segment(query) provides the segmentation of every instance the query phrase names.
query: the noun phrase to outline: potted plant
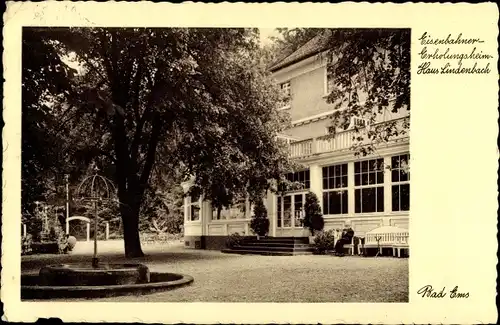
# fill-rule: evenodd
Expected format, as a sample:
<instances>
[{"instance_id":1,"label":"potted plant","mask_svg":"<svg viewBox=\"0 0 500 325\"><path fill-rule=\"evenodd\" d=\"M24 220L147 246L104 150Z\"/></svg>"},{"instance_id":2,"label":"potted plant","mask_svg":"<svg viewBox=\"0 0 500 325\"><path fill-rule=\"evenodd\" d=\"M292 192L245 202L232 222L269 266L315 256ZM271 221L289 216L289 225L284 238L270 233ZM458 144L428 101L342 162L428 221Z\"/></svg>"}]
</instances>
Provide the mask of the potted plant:
<instances>
[{"instance_id":1,"label":"potted plant","mask_svg":"<svg viewBox=\"0 0 500 325\"><path fill-rule=\"evenodd\" d=\"M321 209L318 198L314 193L310 192L306 194L304 209L304 220L303 224L304 228L308 228L311 233L311 236L309 236L309 240L310 244L314 243L315 232L323 230L324 226L324 221Z\"/></svg>"},{"instance_id":2,"label":"potted plant","mask_svg":"<svg viewBox=\"0 0 500 325\"><path fill-rule=\"evenodd\" d=\"M253 232L257 235L257 239L259 240L261 236L266 236L269 230L269 226L270 224L269 220L267 216L267 210L263 203L262 199L258 199L255 203L253 214L250 226Z\"/></svg>"}]
</instances>

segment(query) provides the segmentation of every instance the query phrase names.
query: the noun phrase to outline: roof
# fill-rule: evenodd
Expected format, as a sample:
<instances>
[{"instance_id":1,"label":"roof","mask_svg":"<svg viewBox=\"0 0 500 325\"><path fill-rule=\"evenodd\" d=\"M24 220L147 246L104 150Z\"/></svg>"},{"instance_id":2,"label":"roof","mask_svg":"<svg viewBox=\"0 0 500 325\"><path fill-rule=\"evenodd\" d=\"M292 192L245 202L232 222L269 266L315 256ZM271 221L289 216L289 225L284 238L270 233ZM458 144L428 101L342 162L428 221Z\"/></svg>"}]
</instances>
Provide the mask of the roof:
<instances>
[{"instance_id":1,"label":"roof","mask_svg":"<svg viewBox=\"0 0 500 325\"><path fill-rule=\"evenodd\" d=\"M321 33L311 39L295 51L288 55L279 59L272 64L268 69L272 72L284 68L314 55L317 54L326 49L327 44L328 40L328 33Z\"/></svg>"}]
</instances>

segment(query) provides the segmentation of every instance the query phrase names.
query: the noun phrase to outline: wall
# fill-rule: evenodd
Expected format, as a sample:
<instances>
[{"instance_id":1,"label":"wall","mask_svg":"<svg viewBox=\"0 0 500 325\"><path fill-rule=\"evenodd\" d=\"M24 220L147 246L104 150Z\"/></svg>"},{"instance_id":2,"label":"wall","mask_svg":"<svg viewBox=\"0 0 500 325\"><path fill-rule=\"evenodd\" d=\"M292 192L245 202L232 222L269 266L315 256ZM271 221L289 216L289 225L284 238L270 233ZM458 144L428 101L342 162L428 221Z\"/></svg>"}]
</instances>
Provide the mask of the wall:
<instances>
[{"instance_id":1,"label":"wall","mask_svg":"<svg viewBox=\"0 0 500 325\"><path fill-rule=\"evenodd\" d=\"M291 90L291 103L290 108L283 111L289 114L294 126L282 133L303 139L325 135L327 126L331 125L331 120L325 117L327 113L331 112L335 109L335 105L326 103L326 61L317 55L309 58L284 69L277 71L273 75L277 83L290 82ZM389 107L377 118L377 122L387 121L408 115L409 111L404 109L392 114ZM324 115L322 119L311 122L306 120L319 115ZM360 101L363 101L363 94L360 94Z\"/></svg>"}]
</instances>

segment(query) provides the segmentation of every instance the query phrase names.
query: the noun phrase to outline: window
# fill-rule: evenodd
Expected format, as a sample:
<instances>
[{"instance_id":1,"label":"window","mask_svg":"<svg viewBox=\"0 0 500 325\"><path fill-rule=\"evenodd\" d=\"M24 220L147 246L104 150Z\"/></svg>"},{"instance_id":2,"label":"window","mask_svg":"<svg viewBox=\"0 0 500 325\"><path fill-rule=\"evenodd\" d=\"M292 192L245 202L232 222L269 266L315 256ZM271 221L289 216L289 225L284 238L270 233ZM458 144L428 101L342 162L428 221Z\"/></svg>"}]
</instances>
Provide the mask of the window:
<instances>
[{"instance_id":1,"label":"window","mask_svg":"<svg viewBox=\"0 0 500 325\"><path fill-rule=\"evenodd\" d=\"M326 96L330 95L331 91L332 91L334 86L334 82L333 73L332 74L329 70L328 72L328 66L326 66L325 69L325 96Z\"/></svg>"},{"instance_id":2,"label":"window","mask_svg":"<svg viewBox=\"0 0 500 325\"><path fill-rule=\"evenodd\" d=\"M286 109L290 108L291 104L291 86L290 82L287 82L280 84L280 89L282 93L283 99L283 106L279 109Z\"/></svg>"},{"instance_id":3,"label":"window","mask_svg":"<svg viewBox=\"0 0 500 325\"><path fill-rule=\"evenodd\" d=\"M291 227L292 225L292 221L291 217L292 213L291 208L292 210L292 196L287 196L283 197L283 222L282 227Z\"/></svg>"},{"instance_id":4,"label":"window","mask_svg":"<svg viewBox=\"0 0 500 325\"><path fill-rule=\"evenodd\" d=\"M310 171L308 170L303 170L305 171L300 171L292 173L289 173L285 176L288 181L300 183L303 189L309 189L310 187Z\"/></svg>"},{"instance_id":5,"label":"window","mask_svg":"<svg viewBox=\"0 0 500 325\"><path fill-rule=\"evenodd\" d=\"M323 212L325 215L338 214L348 214L348 193L347 189L348 185L348 164L341 164L339 165L330 166L322 168L323 182Z\"/></svg>"},{"instance_id":6,"label":"window","mask_svg":"<svg viewBox=\"0 0 500 325\"><path fill-rule=\"evenodd\" d=\"M291 194L277 197L277 227L282 228L299 227L303 227L303 209L305 198L306 193L295 193Z\"/></svg>"},{"instance_id":7,"label":"window","mask_svg":"<svg viewBox=\"0 0 500 325\"><path fill-rule=\"evenodd\" d=\"M214 208L212 210L212 220L218 220L241 219L246 219L246 199L242 198L243 199L237 199L235 203L228 208L223 208L219 210Z\"/></svg>"},{"instance_id":8,"label":"window","mask_svg":"<svg viewBox=\"0 0 500 325\"><path fill-rule=\"evenodd\" d=\"M281 227L282 223L282 200L281 196L278 196L277 199L277 227Z\"/></svg>"},{"instance_id":9,"label":"window","mask_svg":"<svg viewBox=\"0 0 500 325\"><path fill-rule=\"evenodd\" d=\"M354 163L355 171L354 175L355 177L355 213L384 212L384 185L383 158L377 159L367 160Z\"/></svg>"},{"instance_id":10,"label":"window","mask_svg":"<svg viewBox=\"0 0 500 325\"><path fill-rule=\"evenodd\" d=\"M410 173L409 164L410 154L405 154L403 155L393 156L391 160L392 193L392 211L409 211L410 203Z\"/></svg>"},{"instance_id":11,"label":"window","mask_svg":"<svg viewBox=\"0 0 500 325\"><path fill-rule=\"evenodd\" d=\"M193 195L189 197L188 211L188 220L191 221L196 221L200 220L200 199L199 195Z\"/></svg>"},{"instance_id":12,"label":"window","mask_svg":"<svg viewBox=\"0 0 500 325\"><path fill-rule=\"evenodd\" d=\"M295 194L294 197L294 223L295 227L302 227L303 225L303 221L302 216L304 200L304 195L302 194Z\"/></svg>"}]
</instances>

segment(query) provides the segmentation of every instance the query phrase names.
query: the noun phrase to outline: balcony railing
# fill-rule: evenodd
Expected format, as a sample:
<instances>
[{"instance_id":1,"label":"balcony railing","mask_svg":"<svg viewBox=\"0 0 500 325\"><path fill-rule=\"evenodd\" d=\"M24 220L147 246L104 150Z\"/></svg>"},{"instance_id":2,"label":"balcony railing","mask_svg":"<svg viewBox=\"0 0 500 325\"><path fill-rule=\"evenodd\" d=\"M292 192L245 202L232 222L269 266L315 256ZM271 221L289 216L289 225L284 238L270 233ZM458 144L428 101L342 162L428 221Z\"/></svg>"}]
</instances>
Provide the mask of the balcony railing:
<instances>
[{"instance_id":1,"label":"balcony railing","mask_svg":"<svg viewBox=\"0 0 500 325\"><path fill-rule=\"evenodd\" d=\"M296 141L289 144L289 154L290 158L302 158L318 154L342 150L351 148L354 143L368 143L368 138L361 127L358 132L353 129L338 132L334 135L328 135ZM386 122L379 123L377 124L396 123L397 129L402 129L407 117L404 117ZM402 135L389 137L391 140L395 140L408 137L407 133ZM360 136L364 138L359 142L356 138Z\"/></svg>"}]
</instances>

